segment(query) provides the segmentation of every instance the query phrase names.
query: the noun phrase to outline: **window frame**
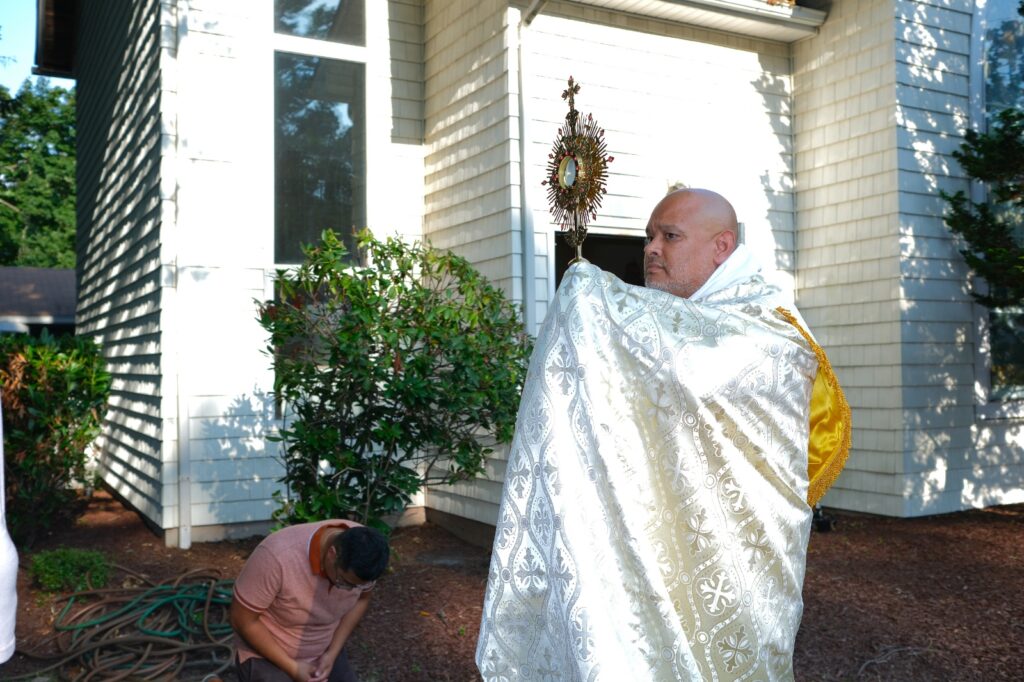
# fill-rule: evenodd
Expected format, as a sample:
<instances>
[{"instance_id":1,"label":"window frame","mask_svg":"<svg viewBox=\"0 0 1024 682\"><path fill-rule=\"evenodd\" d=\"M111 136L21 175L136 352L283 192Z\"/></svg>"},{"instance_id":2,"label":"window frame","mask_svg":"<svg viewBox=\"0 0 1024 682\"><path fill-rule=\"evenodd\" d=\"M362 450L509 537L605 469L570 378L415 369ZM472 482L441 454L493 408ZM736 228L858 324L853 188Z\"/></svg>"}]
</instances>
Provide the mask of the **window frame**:
<instances>
[{"instance_id":1,"label":"window frame","mask_svg":"<svg viewBox=\"0 0 1024 682\"><path fill-rule=\"evenodd\" d=\"M381 61L373 57L380 49L380 37L374 28L379 20L380 3L369 0L364 0L365 45L356 45L276 32L273 11L273 0L269 1L266 14L271 36L269 48L269 100L271 104L270 127L271 147L269 161L271 217L270 256L271 267L267 279L272 280L277 269L289 269L297 267L298 263L278 261L275 247L277 236L277 198L276 191L277 181L276 150L274 146L276 117L273 113L276 107L276 57L280 53L349 62L363 66L364 74L363 106L366 120L363 128L364 160L363 164L364 208L367 226L373 225L374 209L372 200L374 183L371 169L377 135L377 122L385 109L380 106L378 86L371 83L376 74L372 67ZM274 287L268 283L267 288L272 292Z\"/></svg>"},{"instance_id":2,"label":"window frame","mask_svg":"<svg viewBox=\"0 0 1024 682\"><path fill-rule=\"evenodd\" d=\"M977 345L975 356L975 407L977 416L984 421L1024 420L1024 398L993 398L991 378L992 369L990 309L974 301L972 305L972 314ZM972 130L982 134L987 128L987 112L985 71L987 55L985 38L988 27L986 16L987 3L975 3L973 10L970 49L969 94L969 124ZM969 191L969 198L976 203L984 202L987 196L987 190L982 182L972 182ZM1005 0L1014 4L1017 0Z\"/></svg>"}]
</instances>

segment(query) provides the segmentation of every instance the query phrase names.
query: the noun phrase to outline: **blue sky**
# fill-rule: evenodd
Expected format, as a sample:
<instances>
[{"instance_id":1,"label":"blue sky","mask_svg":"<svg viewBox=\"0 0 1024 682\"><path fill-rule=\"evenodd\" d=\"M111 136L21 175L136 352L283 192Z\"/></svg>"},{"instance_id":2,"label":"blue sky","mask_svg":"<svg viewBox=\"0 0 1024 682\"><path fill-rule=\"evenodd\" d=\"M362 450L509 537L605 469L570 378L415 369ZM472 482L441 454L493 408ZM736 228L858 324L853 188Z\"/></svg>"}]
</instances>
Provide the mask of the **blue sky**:
<instances>
[{"instance_id":1,"label":"blue sky","mask_svg":"<svg viewBox=\"0 0 1024 682\"><path fill-rule=\"evenodd\" d=\"M37 0L0 0L0 56L13 57L12 61L0 66L0 85L5 85L13 94L21 86L25 79L31 77L31 69L34 64L36 24L36 8ZM50 79L51 84L69 88L75 83L71 80L59 79Z\"/></svg>"}]
</instances>

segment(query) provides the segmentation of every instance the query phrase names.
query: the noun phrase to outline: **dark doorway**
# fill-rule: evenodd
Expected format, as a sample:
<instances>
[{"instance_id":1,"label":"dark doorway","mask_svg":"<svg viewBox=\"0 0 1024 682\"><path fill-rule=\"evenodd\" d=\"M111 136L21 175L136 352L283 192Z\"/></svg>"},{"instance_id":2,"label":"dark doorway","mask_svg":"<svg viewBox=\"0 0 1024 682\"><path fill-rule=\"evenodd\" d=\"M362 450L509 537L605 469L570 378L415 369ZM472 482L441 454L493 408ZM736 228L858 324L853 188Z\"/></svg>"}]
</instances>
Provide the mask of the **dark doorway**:
<instances>
[{"instance_id":1,"label":"dark doorway","mask_svg":"<svg viewBox=\"0 0 1024 682\"><path fill-rule=\"evenodd\" d=\"M644 238L640 236L620 236L591 234L586 237L582 250L584 258L598 267L615 275L628 284L643 285L643 256ZM575 250L566 243L564 232L558 231L555 236L555 262L556 287L560 284L562 277L570 262L575 256Z\"/></svg>"}]
</instances>

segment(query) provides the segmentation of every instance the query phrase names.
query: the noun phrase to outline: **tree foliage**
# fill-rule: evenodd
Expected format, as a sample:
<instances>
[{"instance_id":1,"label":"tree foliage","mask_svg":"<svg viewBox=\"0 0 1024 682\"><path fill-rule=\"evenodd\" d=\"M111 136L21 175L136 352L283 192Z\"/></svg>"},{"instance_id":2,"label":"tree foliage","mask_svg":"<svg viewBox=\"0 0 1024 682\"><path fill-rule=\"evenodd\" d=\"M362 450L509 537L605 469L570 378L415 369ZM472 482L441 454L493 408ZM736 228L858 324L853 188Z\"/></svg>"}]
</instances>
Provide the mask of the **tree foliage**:
<instances>
[{"instance_id":1,"label":"tree foliage","mask_svg":"<svg viewBox=\"0 0 1024 682\"><path fill-rule=\"evenodd\" d=\"M0 86L0 265L70 268L75 266L75 91L49 86L47 79L37 79L34 84L27 80L13 97L6 87Z\"/></svg>"},{"instance_id":2,"label":"tree foliage","mask_svg":"<svg viewBox=\"0 0 1024 682\"><path fill-rule=\"evenodd\" d=\"M960 151L953 153L970 178L986 183L990 193L988 203L973 203L961 190L954 195L942 194L949 204L946 221L951 230L963 236L969 247L962 252L968 263L989 285L988 293L974 293L979 302L994 307L1019 305L1024 298L1024 180L1024 111L1008 108L1000 111L988 133L968 131Z\"/></svg>"},{"instance_id":3,"label":"tree foliage","mask_svg":"<svg viewBox=\"0 0 1024 682\"><path fill-rule=\"evenodd\" d=\"M277 391L291 414L279 436L284 445L285 482L290 490L274 517L292 523L340 516L382 527L382 517L400 512L425 484L453 482L480 474L489 449L481 440L488 433L501 442L511 439L531 344L512 304L461 257L393 239L378 241L364 231L359 244L368 265L354 265L337 234L325 230L320 246L305 249L306 260L297 270L277 272L277 300L259 305L259 321L270 334L268 352L273 355Z\"/></svg>"}]
</instances>

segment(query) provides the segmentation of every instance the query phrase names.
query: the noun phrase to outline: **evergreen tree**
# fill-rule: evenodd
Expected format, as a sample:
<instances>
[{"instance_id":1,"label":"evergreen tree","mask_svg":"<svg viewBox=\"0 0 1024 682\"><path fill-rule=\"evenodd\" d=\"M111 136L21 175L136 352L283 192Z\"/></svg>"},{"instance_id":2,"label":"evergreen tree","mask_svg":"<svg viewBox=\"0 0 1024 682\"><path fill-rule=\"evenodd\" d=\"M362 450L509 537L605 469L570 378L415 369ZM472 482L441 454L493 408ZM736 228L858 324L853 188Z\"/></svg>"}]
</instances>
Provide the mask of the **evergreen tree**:
<instances>
[{"instance_id":1,"label":"evergreen tree","mask_svg":"<svg viewBox=\"0 0 1024 682\"><path fill-rule=\"evenodd\" d=\"M72 268L75 264L75 91L50 86L46 79L37 79L34 85L27 79L14 97L5 86L0 86L0 265Z\"/></svg>"},{"instance_id":2,"label":"evergreen tree","mask_svg":"<svg viewBox=\"0 0 1024 682\"><path fill-rule=\"evenodd\" d=\"M998 113L988 133L967 132L961 150L953 154L971 179L983 181L989 189L989 202L976 203L969 200L962 190L952 196L942 193L951 206L945 220L950 229L964 238L969 247L963 251L967 263L989 283L988 294L974 293L977 300L991 307L1018 306L1024 298L1024 202L1024 111L1008 108Z\"/></svg>"},{"instance_id":3,"label":"evergreen tree","mask_svg":"<svg viewBox=\"0 0 1024 682\"><path fill-rule=\"evenodd\" d=\"M968 247L962 252L967 262L989 285L987 293L974 292L975 297L982 303L994 308L1019 306L1024 299L1024 92L1021 88L1024 78L1024 38L1020 21L1008 21L989 30L989 67L986 79L986 98L991 111L996 112L987 132L966 131L964 144L954 156L971 179L985 183L988 190L987 203L971 202L962 190L954 195L941 194L950 203L946 221L950 229L964 238ZM1024 17L1024 0L1018 5L1018 13Z\"/></svg>"}]
</instances>

